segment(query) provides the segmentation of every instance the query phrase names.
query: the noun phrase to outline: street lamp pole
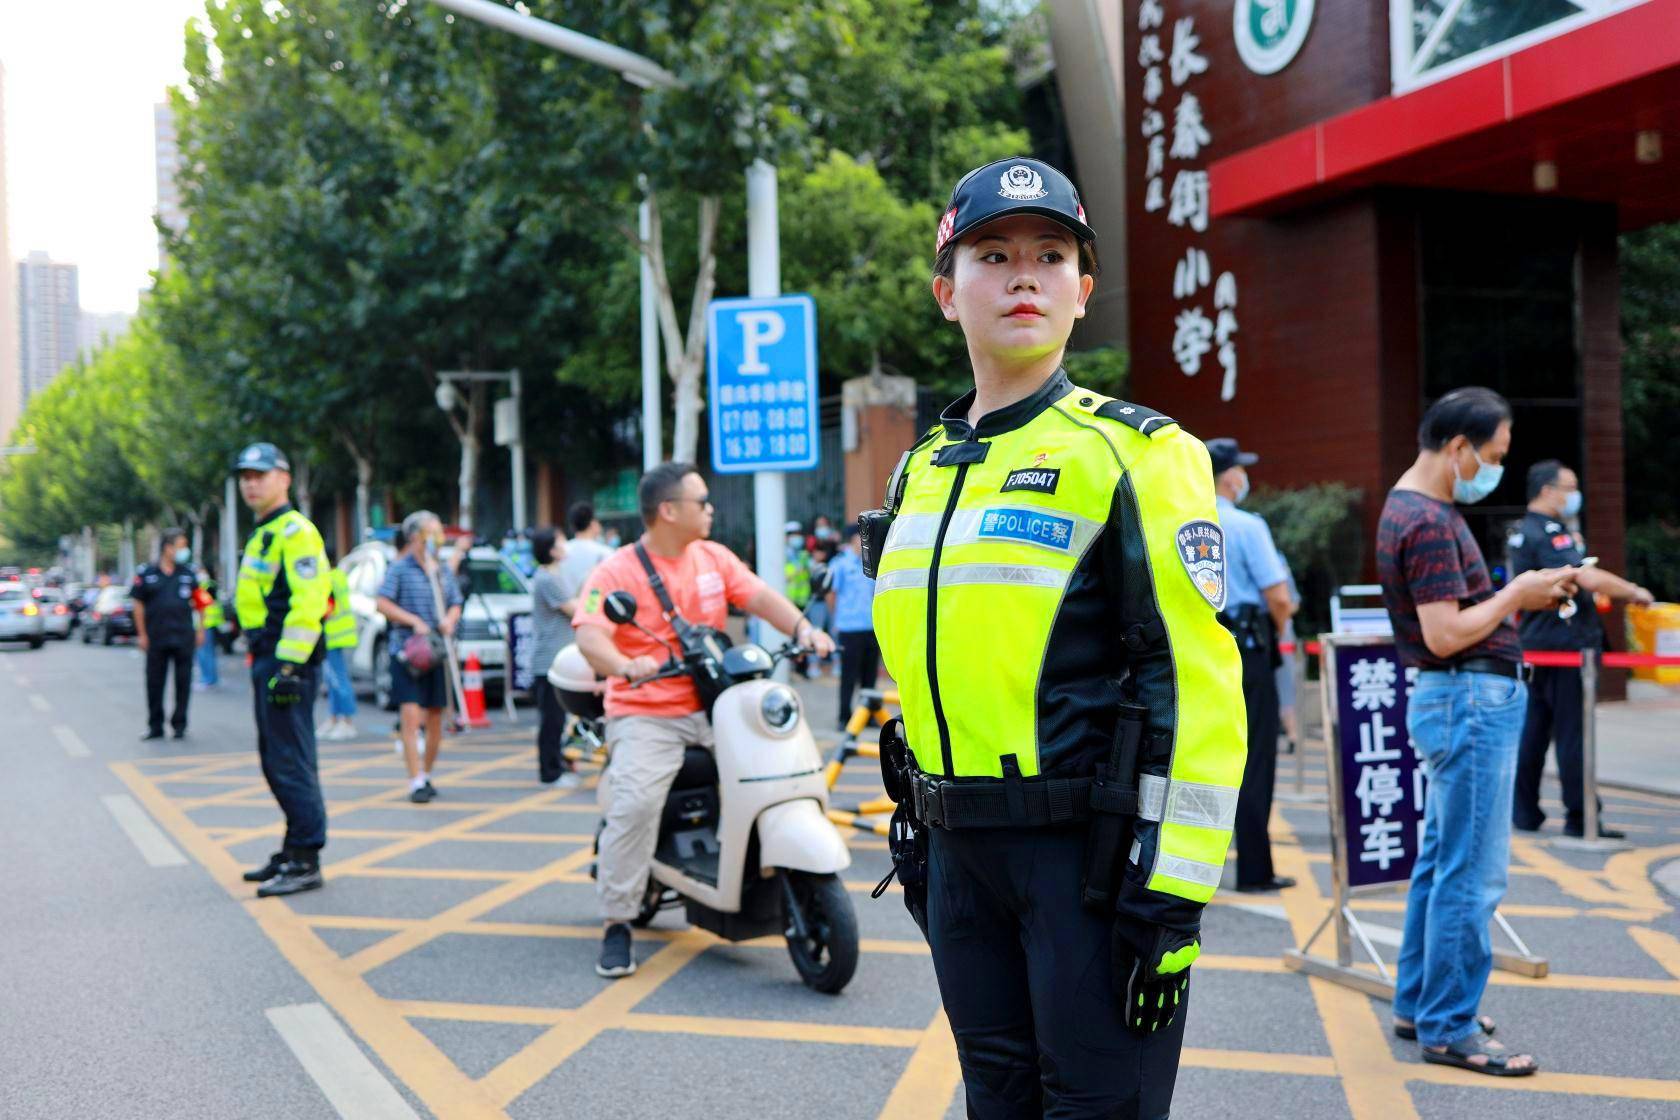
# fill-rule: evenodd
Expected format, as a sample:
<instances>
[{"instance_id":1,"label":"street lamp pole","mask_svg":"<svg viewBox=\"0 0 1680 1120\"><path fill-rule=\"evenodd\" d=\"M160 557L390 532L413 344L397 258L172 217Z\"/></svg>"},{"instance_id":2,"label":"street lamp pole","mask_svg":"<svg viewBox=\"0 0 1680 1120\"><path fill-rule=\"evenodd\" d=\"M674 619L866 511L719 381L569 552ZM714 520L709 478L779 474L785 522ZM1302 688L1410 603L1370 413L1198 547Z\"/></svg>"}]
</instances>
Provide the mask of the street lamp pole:
<instances>
[{"instance_id":1,"label":"street lamp pole","mask_svg":"<svg viewBox=\"0 0 1680 1120\"><path fill-rule=\"evenodd\" d=\"M642 87L678 88L682 81L651 59L487 0L431 0L440 7L619 73L625 80ZM749 294L756 297L780 295L778 213L775 167L763 160L755 160L747 173L747 201ZM757 572L774 590L785 591L782 538L786 516L785 479L781 472L759 472L754 475ZM651 266L644 251L642 255L642 291L643 451L644 469L660 461L658 340ZM651 235L649 205L644 199L639 212L639 235L645 240Z\"/></svg>"}]
</instances>

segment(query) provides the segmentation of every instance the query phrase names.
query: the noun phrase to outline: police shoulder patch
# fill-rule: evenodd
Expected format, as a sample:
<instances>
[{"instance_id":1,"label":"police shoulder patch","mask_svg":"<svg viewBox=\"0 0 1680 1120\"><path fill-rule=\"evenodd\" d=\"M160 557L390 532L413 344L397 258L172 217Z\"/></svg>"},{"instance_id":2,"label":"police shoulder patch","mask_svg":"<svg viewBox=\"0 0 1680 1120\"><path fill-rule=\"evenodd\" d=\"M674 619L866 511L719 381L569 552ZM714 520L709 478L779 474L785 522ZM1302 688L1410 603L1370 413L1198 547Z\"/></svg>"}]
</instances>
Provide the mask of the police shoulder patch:
<instances>
[{"instance_id":1,"label":"police shoulder patch","mask_svg":"<svg viewBox=\"0 0 1680 1120\"><path fill-rule=\"evenodd\" d=\"M295 520L287 521L287 523L282 531L284 536L289 537L294 536L302 530L302 522Z\"/></svg>"},{"instance_id":2,"label":"police shoulder patch","mask_svg":"<svg viewBox=\"0 0 1680 1120\"><path fill-rule=\"evenodd\" d=\"M1214 521L1199 519L1186 522L1177 531L1175 541L1179 558L1191 582L1216 612L1224 609L1227 594L1226 562L1222 528Z\"/></svg>"},{"instance_id":3,"label":"police shoulder patch","mask_svg":"<svg viewBox=\"0 0 1680 1120\"><path fill-rule=\"evenodd\" d=\"M1173 418L1150 408L1118 400L1111 400L1094 410L1096 415L1122 423L1147 436L1152 436L1166 426L1177 423Z\"/></svg>"},{"instance_id":4,"label":"police shoulder patch","mask_svg":"<svg viewBox=\"0 0 1680 1120\"><path fill-rule=\"evenodd\" d=\"M319 572L319 566L317 558L314 554L307 554L297 558L293 563L293 569L301 579L312 580L316 578Z\"/></svg>"}]
</instances>

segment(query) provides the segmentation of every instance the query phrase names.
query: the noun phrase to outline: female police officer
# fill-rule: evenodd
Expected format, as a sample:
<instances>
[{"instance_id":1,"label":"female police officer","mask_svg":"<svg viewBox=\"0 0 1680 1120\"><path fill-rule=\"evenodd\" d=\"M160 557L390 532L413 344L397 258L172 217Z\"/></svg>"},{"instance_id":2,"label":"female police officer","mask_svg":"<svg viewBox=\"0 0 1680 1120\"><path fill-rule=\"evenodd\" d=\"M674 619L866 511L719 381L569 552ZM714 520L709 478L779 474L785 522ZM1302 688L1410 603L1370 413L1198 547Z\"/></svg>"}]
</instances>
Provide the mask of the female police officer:
<instances>
[{"instance_id":1,"label":"female police officer","mask_svg":"<svg viewBox=\"0 0 1680 1120\"><path fill-rule=\"evenodd\" d=\"M1216 615L1225 597L1224 555L1206 449L1165 415L1073 386L1059 365L1075 318L1082 316L1097 273L1093 236L1072 183L1048 164L1020 157L982 166L958 182L938 231L932 291L945 317L963 328L975 384L900 461L884 509L864 516L866 558L878 568L874 616L883 656L899 686L909 753L897 786L926 843L925 901L914 875L907 876L906 899L925 926L961 1062L970 1117L1166 1117L1181 1048L1189 968L1199 951L1199 916L1220 878L1243 769L1245 732L1238 652Z\"/></svg>"}]
</instances>

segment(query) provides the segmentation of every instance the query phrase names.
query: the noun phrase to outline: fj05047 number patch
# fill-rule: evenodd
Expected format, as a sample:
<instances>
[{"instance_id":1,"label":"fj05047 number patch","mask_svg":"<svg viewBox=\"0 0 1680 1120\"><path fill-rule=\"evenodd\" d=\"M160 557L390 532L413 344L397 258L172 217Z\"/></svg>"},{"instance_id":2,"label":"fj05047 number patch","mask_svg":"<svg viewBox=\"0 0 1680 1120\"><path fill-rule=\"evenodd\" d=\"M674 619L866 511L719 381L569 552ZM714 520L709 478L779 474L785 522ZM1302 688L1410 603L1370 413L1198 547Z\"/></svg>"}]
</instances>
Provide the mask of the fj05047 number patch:
<instances>
[{"instance_id":1,"label":"fj05047 number patch","mask_svg":"<svg viewBox=\"0 0 1680 1120\"><path fill-rule=\"evenodd\" d=\"M1179 558L1193 585L1216 612L1224 609L1227 594L1226 563L1222 529L1217 523L1206 520L1192 520L1181 526L1176 535L1176 545Z\"/></svg>"},{"instance_id":2,"label":"fj05047 number patch","mask_svg":"<svg viewBox=\"0 0 1680 1120\"><path fill-rule=\"evenodd\" d=\"M1059 483L1060 468L1033 467L1011 471L999 492L1030 491L1048 494L1054 494Z\"/></svg>"}]
</instances>

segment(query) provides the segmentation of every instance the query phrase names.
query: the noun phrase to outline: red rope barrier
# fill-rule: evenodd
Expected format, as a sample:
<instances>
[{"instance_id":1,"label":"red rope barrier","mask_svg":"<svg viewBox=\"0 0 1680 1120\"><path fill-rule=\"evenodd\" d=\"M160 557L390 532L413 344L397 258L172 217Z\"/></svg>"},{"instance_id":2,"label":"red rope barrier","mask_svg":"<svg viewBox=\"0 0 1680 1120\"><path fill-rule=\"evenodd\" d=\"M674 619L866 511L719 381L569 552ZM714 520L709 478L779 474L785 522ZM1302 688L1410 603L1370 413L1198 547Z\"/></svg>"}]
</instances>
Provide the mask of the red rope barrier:
<instances>
[{"instance_id":1,"label":"red rope barrier","mask_svg":"<svg viewBox=\"0 0 1680 1120\"><path fill-rule=\"evenodd\" d=\"M1604 668L1643 668L1680 666L1680 656L1639 653L1605 652L1600 660ZM1541 667L1581 667L1583 657L1579 652L1561 651L1526 651L1523 656L1524 662ZM1318 656L1322 651L1321 642L1309 641L1304 644L1304 652L1310 656ZM1300 647L1296 642L1284 642L1279 645L1280 652L1293 655Z\"/></svg>"}]
</instances>

